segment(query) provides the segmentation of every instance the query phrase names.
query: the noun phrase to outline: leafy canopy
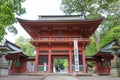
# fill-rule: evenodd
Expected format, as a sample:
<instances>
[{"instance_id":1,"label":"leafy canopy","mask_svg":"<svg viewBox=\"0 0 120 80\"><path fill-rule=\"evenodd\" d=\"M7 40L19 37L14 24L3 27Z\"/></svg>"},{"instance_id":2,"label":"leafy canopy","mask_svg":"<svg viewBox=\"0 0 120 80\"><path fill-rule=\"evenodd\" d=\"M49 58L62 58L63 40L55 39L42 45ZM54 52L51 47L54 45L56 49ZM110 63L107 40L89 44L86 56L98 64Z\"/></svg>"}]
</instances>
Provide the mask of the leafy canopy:
<instances>
[{"instance_id":1,"label":"leafy canopy","mask_svg":"<svg viewBox=\"0 0 120 80\"><path fill-rule=\"evenodd\" d=\"M115 9L119 9L118 6L119 8L119 0L62 0L61 6L61 10L63 10L63 12L67 14L71 14L75 13L80 15L84 17L85 19L88 18L95 18L103 16L111 15L115 13L118 14L118 10L117 11L116 13ZM113 10L114 8L114 12Z\"/></svg>"},{"instance_id":2,"label":"leafy canopy","mask_svg":"<svg viewBox=\"0 0 120 80\"><path fill-rule=\"evenodd\" d=\"M25 8L22 8L21 3L25 1L26 0L0 0L0 41L1 41L6 33L5 30L5 28L7 28L9 32L16 33L17 33L17 30L16 29L12 24L17 22L15 16L16 15L20 15L24 13L25 13Z\"/></svg>"},{"instance_id":3,"label":"leafy canopy","mask_svg":"<svg viewBox=\"0 0 120 80\"><path fill-rule=\"evenodd\" d=\"M103 22L101 26L100 26L102 34L104 35L104 31L106 34L106 31L115 26L120 25L120 17L119 19L120 15L120 0L62 0L61 6L61 10L68 15L73 14L77 14L81 15L82 18L87 19L92 19L101 17L105 17Z\"/></svg>"},{"instance_id":4,"label":"leafy canopy","mask_svg":"<svg viewBox=\"0 0 120 80\"><path fill-rule=\"evenodd\" d=\"M100 48L108 42L107 40L111 41L115 36L119 36L116 34L119 34L120 32L118 31L116 33L112 33L114 32L114 27L120 25L120 0L62 0L61 6L61 10L68 15L73 14L79 14L81 18L86 19L92 19L102 17L104 17L104 21L103 22L99 27L99 31L97 32L93 35L91 36L92 40L89 46L87 46L86 51L86 55L92 55L97 52ZM120 30L119 29L119 28L118 26L116 30ZM99 40L95 38L100 38L100 40ZM96 33L97 33L97 37L96 34ZM97 40L99 41L96 41Z\"/></svg>"},{"instance_id":5,"label":"leafy canopy","mask_svg":"<svg viewBox=\"0 0 120 80\"><path fill-rule=\"evenodd\" d=\"M99 43L99 48L101 48L101 47L115 39L119 38L120 34L120 25L118 26L112 27L101 39L101 41Z\"/></svg>"},{"instance_id":6,"label":"leafy canopy","mask_svg":"<svg viewBox=\"0 0 120 80\"><path fill-rule=\"evenodd\" d=\"M104 36L102 34L100 42L98 43L98 50L97 50L97 47L94 39L92 38L91 43L87 46L87 48L86 48L86 55L90 56L91 55L95 54L101 47L107 44L113 40L119 38L120 35L120 25L111 28L111 29L106 32L106 34ZM93 37L93 36L92 36Z\"/></svg>"}]
</instances>

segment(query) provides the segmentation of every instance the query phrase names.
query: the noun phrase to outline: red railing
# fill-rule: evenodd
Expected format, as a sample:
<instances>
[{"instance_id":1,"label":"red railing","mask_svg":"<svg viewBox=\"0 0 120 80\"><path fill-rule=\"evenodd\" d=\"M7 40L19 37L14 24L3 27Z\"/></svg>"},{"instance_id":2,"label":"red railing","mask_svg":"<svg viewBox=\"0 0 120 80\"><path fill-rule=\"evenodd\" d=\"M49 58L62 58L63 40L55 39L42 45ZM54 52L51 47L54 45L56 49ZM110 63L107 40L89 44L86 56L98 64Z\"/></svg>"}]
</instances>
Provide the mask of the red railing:
<instances>
[{"instance_id":1,"label":"red railing","mask_svg":"<svg viewBox=\"0 0 120 80\"><path fill-rule=\"evenodd\" d=\"M110 73L110 68L106 67L104 68L100 67L102 68L97 68L97 73L99 74L101 74L104 73L102 74L106 73Z\"/></svg>"},{"instance_id":2,"label":"red railing","mask_svg":"<svg viewBox=\"0 0 120 80\"><path fill-rule=\"evenodd\" d=\"M90 41L90 39L88 38L72 38L60 37L55 38L53 37L49 38L47 37L43 37L41 38L31 39L31 41L71 41L75 40L82 41Z\"/></svg>"}]
</instances>

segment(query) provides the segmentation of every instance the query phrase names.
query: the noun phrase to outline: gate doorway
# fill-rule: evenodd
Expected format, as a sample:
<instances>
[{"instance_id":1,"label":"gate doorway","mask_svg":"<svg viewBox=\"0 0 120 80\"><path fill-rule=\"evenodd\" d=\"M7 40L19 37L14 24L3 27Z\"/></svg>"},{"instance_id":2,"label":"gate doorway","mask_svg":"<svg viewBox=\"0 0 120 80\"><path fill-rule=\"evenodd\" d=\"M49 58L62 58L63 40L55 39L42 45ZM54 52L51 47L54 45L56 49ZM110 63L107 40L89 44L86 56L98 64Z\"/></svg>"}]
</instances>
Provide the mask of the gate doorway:
<instances>
[{"instance_id":1,"label":"gate doorway","mask_svg":"<svg viewBox=\"0 0 120 80\"><path fill-rule=\"evenodd\" d=\"M66 56L54 56L53 59L53 73L68 73L68 67L69 63L68 62L68 57Z\"/></svg>"}]
</instances>

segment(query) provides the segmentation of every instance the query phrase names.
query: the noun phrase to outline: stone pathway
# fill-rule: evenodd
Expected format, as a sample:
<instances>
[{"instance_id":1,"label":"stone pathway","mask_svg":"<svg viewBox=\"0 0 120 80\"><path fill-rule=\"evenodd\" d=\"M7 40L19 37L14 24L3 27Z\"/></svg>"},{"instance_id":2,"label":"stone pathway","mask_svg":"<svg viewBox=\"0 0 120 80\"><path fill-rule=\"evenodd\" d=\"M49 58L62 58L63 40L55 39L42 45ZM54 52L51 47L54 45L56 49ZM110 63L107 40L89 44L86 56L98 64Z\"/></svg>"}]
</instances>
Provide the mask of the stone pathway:
<instances>
[{"instance_id":1,"label":"stone pathway","mask_svg":"<svg viewBox=\"0 0 120 80\"><path fill-rule=\"evenodd\" d=\"M49 76L44 79L45 80L78 80L78 79L71 76Z\"/></svg>"},{"instance_id":2,"label":"stone pathway","mask_svg":"<svg viewBox=\"0 0 120 80\"><path fill-rule=\"evenodd\" d=\"M44 80L44 77L46 76L33 76L21 75L9 75L11 76L4 77L0 77L0 80Z\"/></svg>"},{"instance_id":3,"label":"stone pathway","mask_svg":"<svg viewBox=\"0 0 120 80\"><path fill-rule=\"evenodd\" d=\"M11 76L4 77L0 77L0 80L120 80L120 77L116 77L106 76L82 76L76 77L60 75L54 76L56 75L50 76L35 76L21 75L9 75Z\"/></svg>"},{"instance_id":4,"label":"stone pathway","mask_svg":"<svg viewBox=\"0 0 120 80\"><path fill-rule=\"evenodd\" d=\"M87 77L83 76L79 76L78 78L77 76L78 80L120 80L120 77L116 77L106 76L85 76Z\"/></svg>"}]
</instances>

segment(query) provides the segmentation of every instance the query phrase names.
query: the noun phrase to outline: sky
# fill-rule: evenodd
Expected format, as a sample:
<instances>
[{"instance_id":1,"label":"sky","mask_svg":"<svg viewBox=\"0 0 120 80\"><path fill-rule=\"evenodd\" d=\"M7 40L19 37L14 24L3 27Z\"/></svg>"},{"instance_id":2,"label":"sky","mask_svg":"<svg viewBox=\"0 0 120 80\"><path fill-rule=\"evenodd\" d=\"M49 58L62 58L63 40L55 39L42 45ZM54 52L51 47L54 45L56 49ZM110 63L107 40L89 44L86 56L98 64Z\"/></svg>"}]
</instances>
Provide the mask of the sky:
<instances>
[{"instance_id":1,"label":"sky","mask_svg":"<svg viewBox=\"0 0 120 80\"><path fill-rule=\"evenodd\" d=\"M20 16L15 16L23 19L35 20L38 19L38 15L63 15L64 14L60 9L61 0L27 0L23 3L22 4L22 5L25 9L26 7L26 13ZM14 43L16 39L20 36L27 37L25 38L30 38L29 34L27 34L27 32L23 29L19 23L13 25L17 28L18 32L18 33L19 34L15 35L12 33L7 33L9 34L5 36L5 40L6 39Z\"/></svg>"}]
</instances>

